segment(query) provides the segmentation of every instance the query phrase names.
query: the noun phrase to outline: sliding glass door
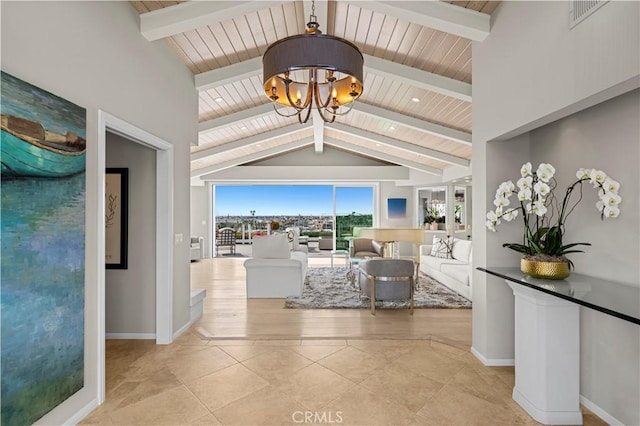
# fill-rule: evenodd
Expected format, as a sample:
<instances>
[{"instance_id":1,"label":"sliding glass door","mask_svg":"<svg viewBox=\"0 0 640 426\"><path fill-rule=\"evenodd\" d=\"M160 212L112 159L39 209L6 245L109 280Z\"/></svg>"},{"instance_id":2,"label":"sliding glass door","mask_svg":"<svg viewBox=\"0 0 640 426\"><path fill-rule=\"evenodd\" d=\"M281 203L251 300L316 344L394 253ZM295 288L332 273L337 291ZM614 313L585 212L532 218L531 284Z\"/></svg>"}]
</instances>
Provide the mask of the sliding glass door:
<instances>
[{"instance_id":1,"label":"sliding glass door","mask_svg":"<svg viewBox=\"0 0 640 426\"><path fill-rule=\"evenodd\" d=\"M334 186L334 205L336 249L343 250L347 250L349 246L349 240L358 235L358 228L373 226L374 196L374 191L372 186Z\"/></svg>"},{"instance_id":2,"label":"sliding glass door","mask_svg":"<svg viewBox=\"0 0 640 426\"><path fill-rule=\"evenodd\" d=\"M292 185L216 185L214 195L213 240L218 230L227 227L235 229L238 243L249 244L254 236L267 234L275 229L281 231L291 227L299 228L302 236L311 241L317 241L319 250L348 249L350 239L358 234L358 228L374 226L374 186Z\"/></svg>"}]
</instances>

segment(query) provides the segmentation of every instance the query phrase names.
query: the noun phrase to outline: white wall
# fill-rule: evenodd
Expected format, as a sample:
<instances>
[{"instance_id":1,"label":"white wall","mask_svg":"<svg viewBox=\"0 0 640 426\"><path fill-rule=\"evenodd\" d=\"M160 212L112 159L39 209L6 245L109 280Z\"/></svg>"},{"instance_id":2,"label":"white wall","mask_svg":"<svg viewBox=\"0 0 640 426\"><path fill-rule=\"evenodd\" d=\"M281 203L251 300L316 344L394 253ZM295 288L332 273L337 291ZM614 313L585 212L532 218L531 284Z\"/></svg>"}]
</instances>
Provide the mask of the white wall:
<instances>
[{"instance_id":1,"label":"white wall","mask_svg":"<svg viewBox=\"0 0 640 426\"><path fill-rule=\"evenodd\" d=\"M491 32L484 42L473 42L473 140L487 141L497 138L505 139L538 127L632 89L638 86L638 67L640 63L640 3L633 1L610 1L570 31L568 22L569 2L563 1L510 1L501 3L492 16ZM473 152L474 170L478 160Z\"/></svg>"},{"instance_id":2,"label":"white wall","mask_svg":"<svg viewBox=\"0 0 640 426\"><path fill-rule=\"evenodd\" d=\"M380 182L380 209L379 213L380 223L379 227L413 227L415 220L414 218L417 207L415 206L414 193L413 189L409 187L404 187L397 186L392 182ZM407 214L405 218L392 219L388 217L387 200L390 198L405 198L407 201Z\"/></svg>"},{"instance_id":3,"label":"white wall","mask_svg":"<svg viewBox=\"0 0 640 426\"><path fill-rule=\"evenodd\" d=\"M128 266L126 270L112 269L105 270L105 332L115 338L124 338L128 336L116 336L124 334L148 335L156 333L156 282L155 278L156 224L155 206L156 202L155 183L156 175L156 151L111 133L107 133L106 154L106 167L128 168Z\"/></svg>"},{"instance_id":4,"label":"white wall","mask_svg":"<svg viewBox=\"0 0 640 426\"><path fill-rule=\"evenodd\" d=\"M614 156L618 168L637 168L640 160L636 148L624 148L627 154L619 158L608 149L611 137L617 134L617 120L602 107L598 124L604 133L596 132L598 141L584 142L591 154L581 146L576 160L564 158L546 158L556 149L568 153L568 143L575 143L575 135L567 136L569 128L591 131L586 119L576 115L547 129L525 133L638 87L640 71L640 5L636 2L609 2L571 31L568 26L568 2L503 2L493 14L491 34L483 43L473 43L474 73L473 191L474 207L473 222L474 266L500 266L510 262L513 255L500 247L501 240L494 234L488 234L484 225L486 211L490 209L497 183L518 173L524 151L527 162L535 155L545 156L545 161L558 160L556 168L565 173L565 160L571 169L584 154L584 162ZM605 411L625 424L639 424L637 382L638 384L637 327L607 318L590 312L582 314L581 393ZM491 360L509 359L513 355L512 334L503 328L495 328L497 324L512 323L513 303L508 301L500 283L487 279L485 274L476 271L474 275L473 298L473 345L480 355ZM635 222L623 243L607 235L603 239L624 245L634 260L625 264L621 278L637 286L639 252L632 241L640 238ZM585 270L617 271L599 258ZM595 343L607 329L606 342ZM504 226L499 235L509 238ZM583 265L593 259L577 259ZM500 143L490 141L507 139L511 141ZM632 191L638 184L627 184ZM639 178L627 174L629 181Z\"/></svg>"},{"instance_id":5,"label":"white wall","mask_svg":"<svg viewBox=\"0 0 640 426\"><path fill-rule=\"evenodd\" d=\"M105 111L174 144L174 232L189 235L189 144L197 138L198 103L192 75L163 42L148 42L139 35L138 14L128 2L3 2L1 8L2 70L77 104L87 108L87 225L85 377L85 388L42 419L45 424L62 424L96 403L98 392L97 294L96 289L99 267L103 260L98 258L98 229L97 194L103 193L97 182L104 171L99 167L97 147L97 122L98 108ZM190 295L188 239L174 249L174 331L188 323Z\"/></svg>"}]
</instances>

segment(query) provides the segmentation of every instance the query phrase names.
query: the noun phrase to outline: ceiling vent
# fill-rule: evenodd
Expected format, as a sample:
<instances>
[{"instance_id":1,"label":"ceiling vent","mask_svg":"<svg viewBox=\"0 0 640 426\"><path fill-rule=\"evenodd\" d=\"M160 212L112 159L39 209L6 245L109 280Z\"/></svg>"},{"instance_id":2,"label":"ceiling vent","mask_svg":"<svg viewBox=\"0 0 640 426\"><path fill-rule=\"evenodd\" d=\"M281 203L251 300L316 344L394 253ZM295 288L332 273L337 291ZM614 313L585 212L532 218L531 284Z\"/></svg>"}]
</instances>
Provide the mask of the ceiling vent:
<instances>
[{"instance_id":1,"label":"ceiling vent","mask_svg":"<svg viewBox=\"0 0 640 426\"><path fill-rule=\"evenodd\" d=\"M570 11L569 15L570 19L570 28L574 27L596 11L603 5L609 1L607 0L570 0L569 3Z\"/></svg>"}]
</instances>

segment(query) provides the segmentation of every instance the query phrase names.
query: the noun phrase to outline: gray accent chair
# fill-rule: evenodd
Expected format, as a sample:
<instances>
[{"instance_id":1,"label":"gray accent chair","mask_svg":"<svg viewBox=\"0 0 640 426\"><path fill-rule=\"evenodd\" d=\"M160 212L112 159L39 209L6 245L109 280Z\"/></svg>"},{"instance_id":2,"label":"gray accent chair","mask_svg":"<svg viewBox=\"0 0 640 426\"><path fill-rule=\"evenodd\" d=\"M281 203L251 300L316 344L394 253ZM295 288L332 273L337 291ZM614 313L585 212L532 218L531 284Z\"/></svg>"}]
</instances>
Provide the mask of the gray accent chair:
<instances>
[{"instance_id":1,"label":"gray accent chair","mask_svg":"<svg viewBox=\"0 0 640 426\"><path fill-rule=\"evenodd\" d=\"M350 245L349 249L350 253L350 258L380 257L384 257L384 244L375 240L368 238L363 238L359 237L354 239L350 241Z\"/></svg>"},{"instance_id":2,"label":"gray accent chair","mask_svg":"<svg viewBox=\"0 0 640 426\"><path fill-rule=\"evenodd\" d=\"M370 238L365 238L360 237L349 240L349 270L346 276L353 286L356 281L357 270L354 270L354 265L359 264L363 260L367 258L380 258L384 257L384 243L379 242Z\"/></svg>"},{"instance_id":3,"label":"gray accent chair","mask_svg":"<svg viewBox=\"0 0 640 426\"><path fill-rule=\"evenodd\" d=\"M400 259L369 259L361 261L359 265L359 283L361 291L371 299L371 314L375 316L375 302L378 300L410 300L410 312L413 316L414 296L414 285L415 265L412 260Z\"/></svg>"}]
</instances>

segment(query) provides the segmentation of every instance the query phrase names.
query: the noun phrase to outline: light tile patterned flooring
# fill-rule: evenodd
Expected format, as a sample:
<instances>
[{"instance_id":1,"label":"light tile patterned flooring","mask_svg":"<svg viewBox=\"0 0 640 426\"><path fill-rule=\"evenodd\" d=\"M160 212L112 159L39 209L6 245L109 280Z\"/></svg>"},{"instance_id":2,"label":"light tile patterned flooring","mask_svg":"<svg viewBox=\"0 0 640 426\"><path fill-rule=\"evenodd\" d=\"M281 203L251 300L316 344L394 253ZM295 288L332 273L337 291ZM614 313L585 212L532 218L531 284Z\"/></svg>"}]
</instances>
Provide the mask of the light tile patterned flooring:
<instances>
[{"instance_id":1,"label":"light tile patterned flooring","mask_svg":"<svg viewBox=\"0 0 640 426\"><path fill-rule=\"evenodd\" d=\"M240 339L203 339L203 329L214 335L225 323L216 322L212 310L216 299L237 299L242 292L233 297L219 291L219 286L209 286L204 318L169 346L158 346L152 341L110 340L106 342L107 389L105 402L79 424L86 425L273 425L322 424L371 425L537 425L511 398L515 371L510 367L484 367L469 351L468 333L459 329L435 328L424 338L395 339L381 338L364 333L357 339L295 337L304 333L297 324L286 333L286 325L280 324L282 339L250 337L262 333L255 324L243 332L240 326L234 333L247 334ZM236 319L239 323L254 308L263 313L276 308L226 300L240 313ZM234 269L233 263L211 262L228 284ZM602 425L601 420L583 408L585 425ZM204 283L204 269L212 267L204 263L197 266L197 282ZM378 321L363 314L361 321ZM281 322L287 323L291 318L283 315ZM434 330L444 334L436 338ZM224 318L231 312L222 310Z\"/></svg>"}]
</instances>

